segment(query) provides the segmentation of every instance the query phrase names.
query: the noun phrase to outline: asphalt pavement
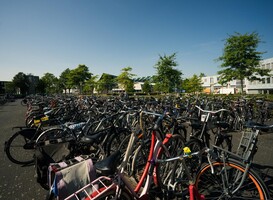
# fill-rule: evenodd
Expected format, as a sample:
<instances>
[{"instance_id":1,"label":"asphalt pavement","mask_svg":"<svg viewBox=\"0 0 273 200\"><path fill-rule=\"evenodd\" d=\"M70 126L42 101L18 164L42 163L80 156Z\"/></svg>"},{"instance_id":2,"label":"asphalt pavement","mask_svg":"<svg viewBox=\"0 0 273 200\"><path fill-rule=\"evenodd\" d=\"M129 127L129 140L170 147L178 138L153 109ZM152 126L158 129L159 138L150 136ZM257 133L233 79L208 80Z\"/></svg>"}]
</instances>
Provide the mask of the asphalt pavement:
<instances>
[{"instance_id":1,"label":"asphalt pavement","mask_svg":"<svg viewBox=\"0 0 273 200\"><path fill-rule=\"evenodd\" d=\"M24 119L26 111L26 107L20 104L20 100L16 100L15 102L9 102L4 105L0 105L0 150L1 154L0 159L0 199L7 200L7 199L22 200L41 200L46 198L47 191L42 188L36 181L35 176L34 166L23 166L12 163L7 157L4 151L4 144L6 140L8 140L15 131L11 129L15 126L24 126Z\"/></svg>"},{"instance_id":2,"label":"asphalt pavement","mask_svg":"<svg viewBox=\"0 0 273 200\"><path fill-rule=\"evenodd\" d=\"M11 136L16 131L11 129L15 126L24 126L24 117L26 112L26 108L20 104L20 100L16 100L15 102L9 102L4 105L0 105L0 136L0 149L1 153L0 160L0 200L12 199L17 200L34 200L38 199L40 200L46 198L47 191L42 188L36 181L35 176L35 171L34 166L23 166L12 163L7 157L4 151L4 144ZM258 167L261 171L264 179L266 183L269 187L272 192L273 190L273 133L269 132L259 136L258 151L256 155L254 160ZM241 135L239 132L238 132L233 133L234 147L235 149Z\"/></svg>"}]
</instances>

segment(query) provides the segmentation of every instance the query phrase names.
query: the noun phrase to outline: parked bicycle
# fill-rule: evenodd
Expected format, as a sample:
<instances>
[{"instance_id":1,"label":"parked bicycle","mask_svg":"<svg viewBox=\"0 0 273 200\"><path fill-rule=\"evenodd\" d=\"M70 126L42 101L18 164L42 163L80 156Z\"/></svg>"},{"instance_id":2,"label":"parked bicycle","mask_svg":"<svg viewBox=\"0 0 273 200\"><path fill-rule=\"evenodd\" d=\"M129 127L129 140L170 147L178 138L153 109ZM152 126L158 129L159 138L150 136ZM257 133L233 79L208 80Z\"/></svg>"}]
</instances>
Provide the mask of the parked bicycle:
<instances>
[{"instance_id":1,"label":"parked bicycle","mask_svg":"<svg viewBox=\"0 0 273 200\"><path fill-rule=\"evenodd\" d=\"M247 126L242 135L241 140L236 153L231 152L218 146L214 146L211 148L206 147L200 152L205 151L207 154L207 162L203 162L201 169L196 172L194 183L197 191L202 194L205 195L206 199L270 199L270 194L266 185L260 175L252 165L253 159L257 151L257 146L258 136L261 130L265 130L272 129L273 125L263 125L255 123L248 123ZM170 169L175 169L169 172L168 188L171 194L179 195L183 194L183 189L185 189L185 180L189 178L187 170L192 170L185 165L185 161L187 163L189 159L194 159L195 157L191 155L197 153L190 153L191 156L187 157L184 162L176 161Z\"/></svg>"},{"instance_id":2,"label":"parked bicycle","mask_svg":"<svg viewBox=\"0 0 273 200\"><path fill-rule=\"evenodd\" d=\"M120 151L102 161L97 162L95 165L97 171L101 176L96 181L91 183L87 186L65 199L70 199L75 197L85 195L81 192L87 187L93 187L92 185L99 183L98 189L91 194L87 194L87 196L97 199L107 199L111 197L121 199L142 199L160 195L160 179L163 174L159 170L156 165L156 160L164 155L169 157L176 156L177 148L183 146L183 138L179 135L166 134L163 138L159 130L160 125L164 116L161 114L143 111L140 115L144 114L149 115L156 116L157 119L153 127L150 131L151 142L147 160L140 178L138 182L129 177L127 169L129 158L135 149L135 145L139 138L139 134L149 134L141 129L137 128L132 131L129 142L120 167L117 168L118 165L115 161L119 160L121 153Z\"/></svg>"}]
</instances>

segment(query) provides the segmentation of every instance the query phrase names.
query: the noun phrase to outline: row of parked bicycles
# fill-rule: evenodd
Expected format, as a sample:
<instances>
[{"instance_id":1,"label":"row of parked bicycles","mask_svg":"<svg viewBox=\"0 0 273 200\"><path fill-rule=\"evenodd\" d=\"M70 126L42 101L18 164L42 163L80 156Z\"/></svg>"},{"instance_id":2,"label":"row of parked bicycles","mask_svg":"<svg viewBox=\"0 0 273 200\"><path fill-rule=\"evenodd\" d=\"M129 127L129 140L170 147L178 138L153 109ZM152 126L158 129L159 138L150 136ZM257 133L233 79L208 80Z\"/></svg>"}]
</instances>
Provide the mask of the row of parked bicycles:
<instances>
[{"instance_id":1,"label":"row of parked bicycles","mask_svg":"<svg viewBox=\"0 0 273 200\"><path fill-rule=\"evenodd\" d=\"M28 107L25 118L25 127L14 127L16 131L5 144L5 151L7 156L12 162L22 165L34 165L38 183L45 189L49 190L48 199L197 199L270 199L270 192L261 175L253 166L253 159L258 149L257 145L258 137L261 131L271 131L273 125L266 125L271 116L272 108L270 102L260 100L240 99L236 100L187 96L182 98L144 98L122 99L118 97L30 97L22 100L21 104ZM237 148L233 148L232 135L234 131L241 132L241 139Z\"/></svg>"}]
</instances>

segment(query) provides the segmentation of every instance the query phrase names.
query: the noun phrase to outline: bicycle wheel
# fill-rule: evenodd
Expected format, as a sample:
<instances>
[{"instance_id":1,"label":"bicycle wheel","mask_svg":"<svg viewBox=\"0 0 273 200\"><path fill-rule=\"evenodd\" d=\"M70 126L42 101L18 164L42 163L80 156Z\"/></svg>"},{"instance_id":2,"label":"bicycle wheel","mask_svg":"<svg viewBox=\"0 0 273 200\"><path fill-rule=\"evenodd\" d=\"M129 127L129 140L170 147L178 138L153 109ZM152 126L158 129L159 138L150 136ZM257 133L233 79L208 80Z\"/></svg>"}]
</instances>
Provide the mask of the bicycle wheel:
<instances>
[{"instance_id":1,"label":"bicycle wheel","mask_svg":"<svg viewBox=\"0 0 273 200\"><path fill-rule=\"evenodd\" d=\"M188 141L187 140L187 129L183 126L177 126L179 127L175 128L175 134L181 135L183 138L184 142Z\"/></svg>"},{"instance_id":2,"label":"bicycle wheel","mask_svg":"<svg viewBox=\"0 0 273 200\"><path fill-rule=\"evenodd\" d=\"M196 186L199 192L204 195L206 199L213 199L211 198L220 199L256 199L271 199L267 188L262 180L259 176L254 170L250 169L243 183L239 189L234 193L233 192L238 186L245 170L245 166L241 163L235 160L230 159L224 163L222 162L213 162L212 164L214 171L213 175L211 171L211 167L209 164L205 164L202 168L197 174L196 179ZM223 185L227 185L224 189Z\"/></svg>"},{"instance_id":3,"label":"bicycle wheel","mask_svg":"<svg viewBox=\"0 0 273 200\"><path fill-rule=\"evenodd\" d=\"M5 150L6 154L10 161L17 164L23 164L21 165L33 163L34 159L33 157L34 153L34 146L31 145L31 139L35 133L37 129L25 129L15 133L6 143L5 146ZM28 149L27 145L30 144Z\"/></svg>"},{"instance_id":4,"label":"bicycle wheel","mask_svg":"<svg viewBox=\"0 0 273 200\"><path fill-rule=\"evenodd\" d=\"M126 137L127 136L131 137L130 136L130 132L126 129L124 129L117 133L111 135L108 142L107 141L106 149L107 155L110 155L118 150L119 150L123 153L126 149L127 148L123 149L119 148L119 147L122 143L122 142Z\"/></svg>"},{"instance_id":5,"label":"bicycle wheel","mask_svg":"<svg viewBox=\"0 0 273 200\"><path fill-rule=\"evenodd\" d=\"M204 159L201 155L199 156L195 156L189 159L187 159L187 164L189 167L191 172L194 173L198 171L201 166L201 163L204 161L205 157ZM199 139L195 138L191 138L188 142L185 143L185 146L190 148L191 152L197 152L201 151L204 147L204 145Z\"/></svg>"},{"instance_id":6,"label":"bicycle wheel","mask_svg":"<svg viewBox=\"0 0 273 200\"><path fill-rule=\"evenodd\" d=\"M160 159L164 159L174 157L181 155L181 148L182 150L185 146L183 138L179 135L172 135L172 136L169 140L165 145L166 148L161 148L162 151L159 152L158 158ZM175 162L161 162L163 163L159 163L156 168L156 185L158 185L161 189L165 190L169 188L170 179L171 179L172 172L175 166Z\"/></svg>"},{"instance_id":7,"label":"bicycle wheel","mask_svg":"<svg viewBox=\"0 0 273 200\"><path fill-rule=\"evenodd\" d=\"M141 142L134 147L136 149L133 151L133 155L130 158L128 164L128 174L132 175L136 181L136 182L140 182L139 181L143 172L148 159L150 148L151 140L149 139L146 140ZM131 160L132 158L132 162Z\"/></svg>"},{"instance_id":8,"label":"bicycle wheel","mask_svg":"<svg viewBox=\"0 0 273 200\"><path fill-rule=\"evenodd\" d=\"M20 100L22 101L20 102L22 106L26 106L27 104L27 99L22 99L24 100Z\"/></svg>"},{"instance_id":9,"label":"bicycle wheel","mask_svg":"<svg viewBox=\"0 0 273 200\"><path fill-rule=\"evenodd\" d=\"M47 140L52 140L62 138L72 137L72 135L69 135L64 129L60 128L51 128L53 129L49 129L44 131L40 134L36 140L36 144L37 143L43 142Z\"/></svg>"},{"instance_id":10,"label":"bicycle wheel","mask_svg":"<svg viewBox=\"0 0 273 200\"><path fill-rule=\"evenodd\" d=\"M29 116L25 119L25 123L26 127L32 127L34 122L34 117L35 116L31 115Z\"/></svg>"}]
</instances>

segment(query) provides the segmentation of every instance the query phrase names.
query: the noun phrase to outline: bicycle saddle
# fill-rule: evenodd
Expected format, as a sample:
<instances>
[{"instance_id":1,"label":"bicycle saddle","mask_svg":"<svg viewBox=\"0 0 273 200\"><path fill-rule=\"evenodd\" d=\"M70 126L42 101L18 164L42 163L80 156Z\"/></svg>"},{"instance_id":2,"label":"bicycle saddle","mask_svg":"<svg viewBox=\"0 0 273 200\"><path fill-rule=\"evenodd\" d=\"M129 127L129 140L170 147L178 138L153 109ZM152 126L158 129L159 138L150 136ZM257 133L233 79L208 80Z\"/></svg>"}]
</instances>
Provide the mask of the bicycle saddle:
<instances>
[{"instance_id":1,"label":"bicycle saddle","mask_svg":"<svg viewBox=\"0 0 273 200\"><path fill-rule=\"evenodd\" d=\"M105 136L107 132L101 132L91 135L85 135L81 137L80 142L87 144L91 144L96 143L100 141L100 137L101 138Z\"/></svg>"},{"instance_id":2,"label":"bicycle saddle","mask_svg":"<svg viewBox=\"0 0 273 200\"><path fill-rule=\"evenodd\" d=\"M120 164L121 153L119 150L117 151L106 158L102 160L95 163L96 172L101 175L105 175L106 176L114 174L118 165Z\"/></svg>"}]
</instances>

